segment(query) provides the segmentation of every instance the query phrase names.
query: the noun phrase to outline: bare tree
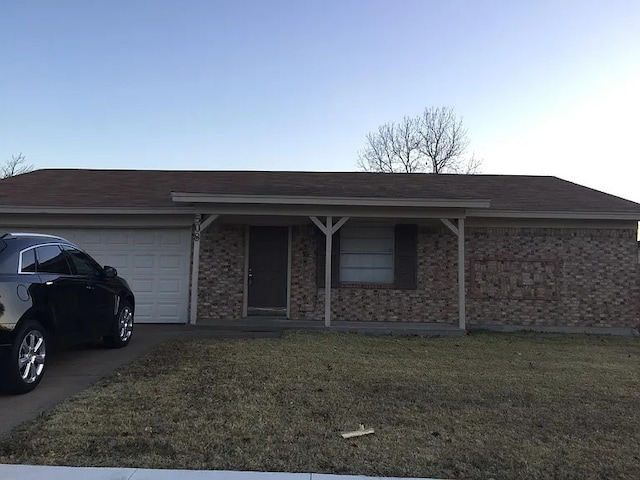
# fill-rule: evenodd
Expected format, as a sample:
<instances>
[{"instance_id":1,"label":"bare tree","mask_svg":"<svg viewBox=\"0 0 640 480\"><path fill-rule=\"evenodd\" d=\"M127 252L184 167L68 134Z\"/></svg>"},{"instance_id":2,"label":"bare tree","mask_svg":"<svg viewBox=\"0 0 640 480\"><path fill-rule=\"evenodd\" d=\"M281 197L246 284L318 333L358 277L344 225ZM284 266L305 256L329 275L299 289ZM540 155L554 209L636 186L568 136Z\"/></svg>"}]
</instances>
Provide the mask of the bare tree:
<instances>
[{"instance_id":1,"label":"bare tree","mask_svg":"<svg viewBox=\"0 0 640 480\"><path fill-rule=\"evenodd\" d=\"M481 173L482 160L477 158L474 152L463 164L463 170L458 173L466 174L476 174Z\"/></svg>"},{"instance_id":2,"label":"bare tree","mask_svg":"<svg viewBox=\"0 0 640 480\"><path fill-rule=\"evenodd\" d=\"M399 124L394 122L385 124L379 127L377 132L369 133L366 137L366 145L359 155L358 166L365 171L373 171L387 173L400 172L411 173L420 171L421 167L420 156L420 139L417 133L416 118L405 117Z\"/></svg>"},{"instance_id":3,"label":"bare tree","mask_svg":"<svg viewBox=\"0 0 640 480\"><path fill-rule=\"evenodd\" d=\"M21 153L16 156L15 154L2 165L0 167L0 178L4 179L10 177L30 172L34 170L34 166L26 162L26 157Z\"/></svg>"},{"instance_id":4,"label":"bare tree","mask_svg":"<svg viewBox=\"0 0 640 480\"><path fill-rule=\"evenodd\" d=\"M388 123L381 126L377 132L369 133L366 138L366 146L359 154L358 165L362 170L387 173L402 172L407 173L422 172L439 174L444 173L477 173L481 163L473 154L469 159L464 157L469 144L467 133L460 118L455 115L453 109L445 107L426 108L421 115L414 117L405 117L401 123Z\"/></svg>"},{"instance_id":5,"label":"bare tree","mask_svg":"<svg viewBox=\"0 0 640 480\"><path fill-rule=\"evenodd\" d=\"M430 171L437 174L450 172L459 173L461 169L462 156L465 152L469 143L466 130L462 124L462 120L457 118L451 108L440 107L431 109L427 108L418 119L419 123L418 134L420 138L420 151L424 157L424 161L429 164Z\"/></svg>"}]
</instances>

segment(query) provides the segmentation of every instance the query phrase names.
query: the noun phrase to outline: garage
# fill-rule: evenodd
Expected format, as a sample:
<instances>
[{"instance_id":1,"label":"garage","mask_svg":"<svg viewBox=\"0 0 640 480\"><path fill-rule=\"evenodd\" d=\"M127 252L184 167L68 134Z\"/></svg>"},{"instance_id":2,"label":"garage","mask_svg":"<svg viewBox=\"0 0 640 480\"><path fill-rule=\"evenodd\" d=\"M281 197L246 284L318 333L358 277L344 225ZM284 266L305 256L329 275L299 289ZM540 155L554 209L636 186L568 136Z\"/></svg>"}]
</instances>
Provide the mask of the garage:
<instances>
[{"instance_id":1,"label":"garage","mask_svg":"<svg viewBox=\"0 0 640 480\"><path fill-rule=\"evenodd\" d=\"M189 299L190 248L190 230L182 228L166 229L124 229L120 228L98 229L55 229L48 228L45 232L60 236L78 245L103 265L109 265L116 268L119 275L128 281L136 297L136 323L187 323Z\"/></svg>"}]
</instances>

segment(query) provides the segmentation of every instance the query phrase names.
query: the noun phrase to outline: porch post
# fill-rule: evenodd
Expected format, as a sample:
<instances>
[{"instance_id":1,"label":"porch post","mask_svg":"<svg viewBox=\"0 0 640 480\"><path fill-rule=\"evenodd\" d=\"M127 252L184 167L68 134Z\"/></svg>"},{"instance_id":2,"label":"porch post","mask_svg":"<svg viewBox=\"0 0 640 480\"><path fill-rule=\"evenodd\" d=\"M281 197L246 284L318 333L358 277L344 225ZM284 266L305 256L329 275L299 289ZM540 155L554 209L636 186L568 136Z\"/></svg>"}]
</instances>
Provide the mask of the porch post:
<instances>
[{"instance_id":1,"label":"porch post","mask_svg":"<svg viewBox=\"0 0 640 480\"><path fill-rule=\"evenodd\" d=\"M350 217L343 217L333 225L333 216L327 216L326 221L326 225L321 222L316 216L311 216L309 217L312 221L325 235L325 311L324 316L325 322L325 326L329 327L331 323L331 268L332 264L331 260L332 246L332 235L336 232L348 221Z\"/></svg>"},{"instance_id":2,"label":"porch post","mask_svg":"<svg viewBox=\"0 0 640 480\"><path fill-rule=\"evenodd\" d=\"M465 232L464 228L465 220L462 216L457 222L457 226L453 224L450 220L443 218L439 219L457 236L458 242L458 301L459 323L459 329L466 330L466 306L465 283L465 264L464 259L465 255Z\"/></svg>"},{"instance_id":3,"label":"porch post","mask_svg":"<svg viewBox=\"0 0 640 480\"><path fill-rule=\"evenodd\" d=\"M193 242L193 256L191 274L190 308L189 317L189 324L195 324L197 320L198 281L199 275L200 240L201 236L201 232L205 230L214 221L218 218L218 215L210 215L203 223L201 214L196 214L193 226L192 238Z\"/></svg>"},{"instance_id":4,"label":"porch post","mask_svg":"<svg viewBox=\"0 0 640 480\"><path fill-rule=\"evenodd\" d=\"M458 221L458 299L459 321L459 328L464 331L466 327L466 307L465 284L465 232L464 225L465 221L464 218L459 218Z\"/></svg>"},{"instance_id":5,"label":"porch post","mask_svg":"<svg viewBox=\"0 0 640 480\"><path fill-rule=\"evenodd\" d=\"M326 245L325 252L325 311L324 315L325 323L325 327L329 327L331 323L331 270L332 240L333 228L332 217L328 216L326 220L325 245Z\"/></svg>"}]
</instances>

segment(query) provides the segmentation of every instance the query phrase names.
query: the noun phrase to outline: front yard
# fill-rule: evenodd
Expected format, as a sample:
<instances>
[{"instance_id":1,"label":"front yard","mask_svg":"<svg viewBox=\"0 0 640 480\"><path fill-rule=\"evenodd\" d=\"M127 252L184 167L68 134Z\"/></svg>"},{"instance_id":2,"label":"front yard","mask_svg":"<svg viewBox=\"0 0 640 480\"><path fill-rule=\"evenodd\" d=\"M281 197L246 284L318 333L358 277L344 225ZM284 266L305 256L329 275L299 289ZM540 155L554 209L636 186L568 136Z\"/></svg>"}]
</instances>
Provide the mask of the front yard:
<instances>
[{"instance_id":1,"label":"front yard","mask_svg":"<svg viewBox=\"0 0 640 480\"><path fill-rule=\"evenodd\" d=\"M372 337L350 334L293 333L279 339L218 341L210 340L174 342L65 403L0 442L0 463L167 468L256 470L479 479L600 478L640 478L640 340L628 338L524 334L479 334L453 339ZM361 423L376 434L344 440L339 432L357 429Z\"/></svg>"}]
</instances>

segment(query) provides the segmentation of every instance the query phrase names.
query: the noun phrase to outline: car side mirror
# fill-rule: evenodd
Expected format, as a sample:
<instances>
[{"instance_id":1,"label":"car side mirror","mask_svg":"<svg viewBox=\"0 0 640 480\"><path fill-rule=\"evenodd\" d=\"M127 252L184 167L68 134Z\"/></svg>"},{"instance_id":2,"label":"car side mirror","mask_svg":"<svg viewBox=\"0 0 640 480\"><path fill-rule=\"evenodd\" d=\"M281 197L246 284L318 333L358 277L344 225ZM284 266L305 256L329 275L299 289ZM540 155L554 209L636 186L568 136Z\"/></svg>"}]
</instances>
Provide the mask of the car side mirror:
<instances>
[{"instance_id":1,"label":"car side mirror","mask_svg":"<svg viewBox=\"0 0 640 480\"><path fill-rule=\"evenodd\" d=\"M117 276L117 271L114 267L108 266L104 266L103 269L104 276L108 278L113 278Z\"/></svg>"}]
</instances>

